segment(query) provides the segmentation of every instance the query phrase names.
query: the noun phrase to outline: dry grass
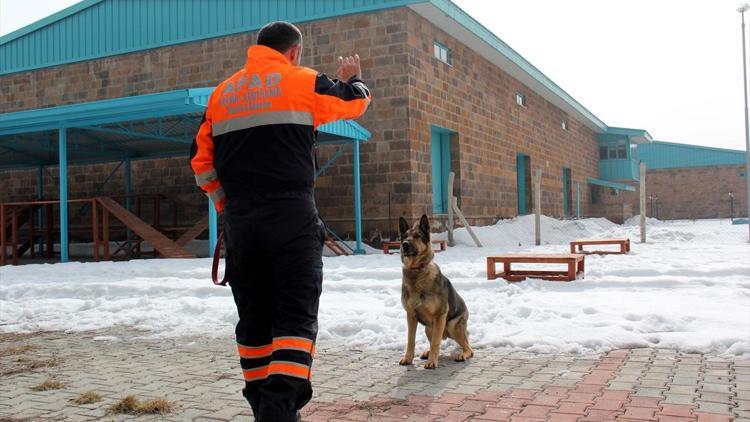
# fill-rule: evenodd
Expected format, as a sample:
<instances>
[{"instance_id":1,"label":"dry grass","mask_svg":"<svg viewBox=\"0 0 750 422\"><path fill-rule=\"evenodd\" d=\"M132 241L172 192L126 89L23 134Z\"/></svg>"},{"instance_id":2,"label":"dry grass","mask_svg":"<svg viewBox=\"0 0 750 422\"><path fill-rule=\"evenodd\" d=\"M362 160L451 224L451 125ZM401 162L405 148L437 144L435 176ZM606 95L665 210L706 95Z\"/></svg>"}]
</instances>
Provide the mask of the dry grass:
<instances>
[{"instance_id":1,"label":"dry grass","mask_svg":"<svg viewBox=\"0 0 750 422\"><path fill-rule=\"evenodd\" d=\"M23 333L0 333L0 343L4 342L8 342L17 341L39 336L45 333L40 331L41 332Z\"/></svg>"},{"instance_id":2,"label":"dry grass","mask_svg":"<svg viewBox=\"0 0 750 422\"><path fill-rule=\"evenodd\" d=\"M49 378L37 386L31 387L31 390L36 391L45 391L61 389L65 387L65 384L53 378Z\"/></svg>"},{"instance_id":3,"label":"dry grass","mask_svg":"<svg viewBox=\"0 0 750 422\"><path fill-rule=\"evenodd\" d=\"M55 357L48 359L35 360L27 357L18 357L16 360L14 365L6 366L0 363L0 376L6 376L33 371L42 368L46 369L58 366L61 362L61 359Z\"/></svg>"},{"instance_id":4,"label":"dry grass","mask_svg":"<svg viewBox=\"0 0 750 422\"><path fill-rule=\"evenodd\" d=\"M388 410L394 405L405 405L407 402L404 400L394 399L389 400L377 400L360 402L355 405L354 408L360 410L364 410L368 412L371 416L380 413L384 412Z\"/></svg>"},{"instance_id":5,"label":"dry grass","mask_svg":"<svg viewBox=\"0 0 750 422\"><path fill-rule=\"evenodd\" d=\"M15 355L22 354L30 351L36 349L36 346L30 345L22 345L20 346L13 346L0 349L0 357L10 356Z\"/></svg>"},{"instance_id":6,"label":"dry grass","mask_svg":"<svg viewBox=\"0 0 750 422\"><path fill-rule=\"evenodd\" d=\"M132 395L128 395L119 402L114 404L107 410L107 414L130 414L134 415L153 414L164 414L171 413L175 408L175 404L165 399L153 399L142 402Z\"/></svg>"},{"instance_id":7,"label":"dry grass","mask_svg":"<svg viewBox=\"0 0 750 422\"><path fill-rule=\"evenodd\" d=\"M72 402L79 405L96 403L101 401L102 397L97 393L93 391L89 391L82 394L78 397L70 400Z\"/></svg>"}]
</instances>

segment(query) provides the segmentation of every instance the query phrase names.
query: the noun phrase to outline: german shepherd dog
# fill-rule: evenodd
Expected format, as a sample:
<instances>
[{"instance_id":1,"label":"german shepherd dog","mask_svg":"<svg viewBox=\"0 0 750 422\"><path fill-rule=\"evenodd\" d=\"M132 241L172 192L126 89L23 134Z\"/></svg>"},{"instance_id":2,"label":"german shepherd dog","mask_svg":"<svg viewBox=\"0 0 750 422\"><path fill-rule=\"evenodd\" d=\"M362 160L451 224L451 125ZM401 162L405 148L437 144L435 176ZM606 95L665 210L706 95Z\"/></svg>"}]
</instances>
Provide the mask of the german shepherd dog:
<instances>
[{"instance_id":1,"label":"german shepherd dog","mask_svg":"<svg viewBox=\"0 0 750 422\"><path fill-rule=\"evenodd\" d=\"M426 359L425 369L433 369L437 367L441 340L451 337L463 350L454 356L455 361L464 361L475 354L469 344L467 330L468 310L463 300L433 261L434 254L430 234L430 223L427 216L423 215L420 220L410 228L408 223L402 216L399 220L399 228L401 244L401 258L403 266L402 285L402 304L406 311L408 330L408 335L406 351L399 363L403 365L410 365L414 359L416 330L418 322L425 326L425 332L430 344L430 349L421 354L421 359Z\"/></svg>"}]
</instances>

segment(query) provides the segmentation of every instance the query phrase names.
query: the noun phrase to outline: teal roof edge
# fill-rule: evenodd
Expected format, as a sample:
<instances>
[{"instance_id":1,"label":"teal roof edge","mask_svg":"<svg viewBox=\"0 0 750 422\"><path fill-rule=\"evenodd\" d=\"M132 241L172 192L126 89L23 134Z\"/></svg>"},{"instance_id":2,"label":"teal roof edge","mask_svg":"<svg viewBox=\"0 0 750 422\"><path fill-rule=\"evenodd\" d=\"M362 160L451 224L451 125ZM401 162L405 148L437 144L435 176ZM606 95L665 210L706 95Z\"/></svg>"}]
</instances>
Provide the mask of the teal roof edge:
<instances>
[{"instance_id":1,"label":"teal roof edge","mask_svg":"<svg viewBox=\"0 0 750 422\"><path fill-rule=\"evenodd\" d=\"M56 22L90 7L105 0L83 0L55 13L0 37L0 45L7 43Z\"/></svg>"},{"instance_id":2,"label":"teal roof edge","mask_svg":"<svg viewBox=\"0 0 750 422\"><path fill-rule=\"evenodd\" d=\"M614 182L588 177L587 179L587 183L590 184L607 187L615 189L630 191L634 191L637 190L633 186L626 184Z\"/></svg>"},{"instance_id":3,"label":"teal roof edge","mask_svg":"<svg viewBox=\"0 0 750 422\"><path fill-rule=\"evenodd\" d=\"M449 0L430 0L430 3L437 7L447 15L458 22L509 59L548 89L566 102L603 131L607 131L607 125L560 87L542 72L487 28L458 6Z\"/></svg>"}]
</instances>

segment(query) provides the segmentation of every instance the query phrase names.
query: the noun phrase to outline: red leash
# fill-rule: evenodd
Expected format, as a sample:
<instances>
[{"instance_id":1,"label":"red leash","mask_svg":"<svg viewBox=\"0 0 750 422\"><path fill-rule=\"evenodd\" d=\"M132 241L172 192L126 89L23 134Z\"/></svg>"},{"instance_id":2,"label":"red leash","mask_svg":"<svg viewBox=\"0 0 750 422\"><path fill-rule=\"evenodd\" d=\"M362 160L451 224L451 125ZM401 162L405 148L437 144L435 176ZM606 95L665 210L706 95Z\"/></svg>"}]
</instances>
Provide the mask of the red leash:
<instances>
[{"instance_id":1,"label":"red leash","mask_svg":"<svg viewBox=\"0 0 750 422\"><path fill-rule=\"evenodd\" d=\"M223 286L227 285L226 272L226 268L224 276L220 282L218 279L218 270L220 258L220 254L223 242L224 232L222 231L218 236L214 251L212 267L212 276L213 284Z\"/></svg>"}]
</instances>

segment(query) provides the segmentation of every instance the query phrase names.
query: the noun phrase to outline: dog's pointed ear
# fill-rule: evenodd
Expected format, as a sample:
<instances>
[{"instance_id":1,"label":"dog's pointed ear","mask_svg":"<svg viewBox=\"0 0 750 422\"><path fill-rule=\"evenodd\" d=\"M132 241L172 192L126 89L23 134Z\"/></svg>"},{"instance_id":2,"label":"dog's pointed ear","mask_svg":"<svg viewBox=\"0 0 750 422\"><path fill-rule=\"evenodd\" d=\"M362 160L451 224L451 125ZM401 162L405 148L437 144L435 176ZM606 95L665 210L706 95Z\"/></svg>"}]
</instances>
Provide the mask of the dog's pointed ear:
<instances>
[{"instance_id":1,"label":"dog's pointed ear","mask_svg":"<svg viewBox=\"0 0 750 422\"><path fill-rule=\"evenodd\" d=\"M402 217L400 217L399 220L399 233L403 238L403 236L409 229L409 225L407 221Z\"/></svg>"},{"instance_id":2,"label":"dog's pointed ear","mask_svg":"<svg viewBox=\"0 0 750 422\"><path fill-rule=\"evenodd\" d=\"M431 231L430 224L429 220L426 214L423 214L421 218L420 219L419 228L421 232L426 236L424 237L429 237Z\"/></svg>"}]
</instances>

